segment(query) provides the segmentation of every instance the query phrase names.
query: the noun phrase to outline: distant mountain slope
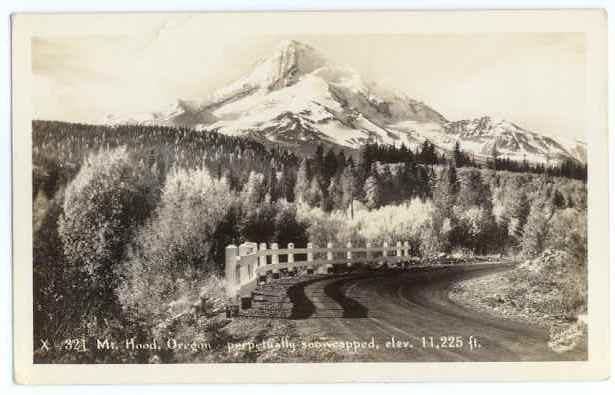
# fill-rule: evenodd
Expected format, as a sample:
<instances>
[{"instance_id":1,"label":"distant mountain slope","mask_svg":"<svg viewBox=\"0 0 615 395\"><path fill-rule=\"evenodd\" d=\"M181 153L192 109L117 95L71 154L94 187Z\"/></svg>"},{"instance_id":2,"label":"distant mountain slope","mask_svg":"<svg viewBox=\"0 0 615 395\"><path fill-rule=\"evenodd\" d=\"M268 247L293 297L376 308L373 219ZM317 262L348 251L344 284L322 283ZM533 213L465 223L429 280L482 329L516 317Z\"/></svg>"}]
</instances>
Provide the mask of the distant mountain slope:
<instances>
[{"instance_id":1,"label":"distant mountain slope","mask_svg":"<svg viewBox=\"0 0 615 395\"><path fill-rule=\"evenodd\" d=\"M494 151L501 157L505 157L515 160L527 160L531 162L556 162L571 158L584 163L586 159L585 153L586 149L585 144L579 141L569 141L526 130L515 124L504 120L498 120L486 116L475 119L447 123L444 128L444 133L434 134L428 136L435 144L451 150L457 140L465 150L473 153L478 156L491 156Z\"/></svg>"},{"instance_id":2,"label":"distant mountain slope","mask_svg":"<svg viewBox=\"0 0 615 395\"><path fill-rule=\"evenodd\" d=\"M270 56L260 60L248 74L215 92L208 98L200 102L180 100L167 111L128 117L108 117L106 123L127 122L191 127L200 130L214 130L229 135L248 135L261 140L299 148L312 147L317 143L353 148L369 142L399 145L403 143L414 148L428 138L441 150L450 150L459 140L464 150L479 156L491 155L494 147L500 156L518 160L526 159L531 162L550 162L569 158L585 162L585 145L581 142L567 142L526 130L510 122L493 120L489 117L451 122L434 109L403 94L364 80L352 69L331 64L324 56L311 46L295 41L287 41L280 44Z\"/></svg>"}]
</instances>

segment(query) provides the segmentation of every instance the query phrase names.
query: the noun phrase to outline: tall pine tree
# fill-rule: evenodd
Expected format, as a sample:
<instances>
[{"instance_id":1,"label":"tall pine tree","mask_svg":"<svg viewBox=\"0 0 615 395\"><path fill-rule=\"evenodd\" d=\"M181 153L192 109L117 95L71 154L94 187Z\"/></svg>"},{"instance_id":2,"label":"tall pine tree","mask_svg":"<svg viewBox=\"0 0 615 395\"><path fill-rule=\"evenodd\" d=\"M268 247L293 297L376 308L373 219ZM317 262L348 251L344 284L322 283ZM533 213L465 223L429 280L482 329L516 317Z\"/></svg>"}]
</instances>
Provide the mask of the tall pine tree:
<instances>
[{"instance_id":1,"label":"tall pine tree","mask_svg":"<svg viewBox=\"0 0 615 395\"><path fill-rule=\"evenodd\" d=\"M317 176L314 176L310 182L310 184L305 194L304 198L306 203L313 207L322 206L324 203L323 194L320 183Z\"/></svg>"},{"instance_id":2,"label":"tall pine tree","mask_svg":"<svg viewBox=\"0 0 615 395\"><path fill-rule=\"evenodd\" d=\"M507 206L505 210L505 214L509 219L509 234L514 237L517 242L521 240L523 233L523 228L524 228L528 218L530 210L530 204L526 193L522 188L518 187L513 189L510 197L507 202Z\"/></svg>"},{"instance_id":3,"label":"tall pine tree","mask_svg":"<svg viewBox=\"0 0 615 395\"><path fill-rule=\"evenodd\" d=\"M449 166L442 170L433 188L433 200L436 207L444 217L450 217L452 213L452 209L456 202L459 189L459 183L455 166L451 163Z\"/></svg>"},{"instance_id":4,"label":"tall pine tree","mask_svg":"<svg viewBox=\"0 0 615 395\"><path fill-rule=\"evenodd\" d=\"M343 208L343 192L341 182L341 177L340 176L336 177L332 177L329 183L328 190L328 209L331 210Z\"/></svg>"},{"instance_id":5,"label":"tall pine tree","mask_svg":"<svg viewBox=\"0 0 615 395\"><path fill-rule=\"evenodd\" d=\"M459 141L456 141L453 154L456 168L457 167L462 167L466 165L465 156L461 148Z\"/></svg>"},{"instance_id":6,"label":"tall pine tree","mask_svg":"<svg viewBox=\"0 0 615 395\"><path fill-rule=\"evenodd\" d=\"M356 181L355 172L353 167L352 162L349 162L344 169L341 175L340 180L341 187L342 191L342 204L341 208L346 209L350 208L351 218L354 217L354 201L356 197Z\"/></svg>"},{"instance_id":7,"label":"tall pine tree","mask_svg":"<svg viewBox=\"0 0 615 395\"><path fill-rule=\"evenodd\" d=\"M364 188L365 196L365 200L366 206L370 209L374 209L379 207L381 203L382 199L382 188L381 183L378 176L373 171L368 177L365 182Z\"/></svg>"},{"instance_id":8,"label":"tall pine tree","mask_svg":"<svg viewBox=\"0 0 615 395\"><path fill-rule=\"evenodd\" d=\"M305 196L310 184L311 177L310 173L309 164L307 158L302 159L302 160L297 173L297 178L295 184L294 193L294 197L295 201L300 203L305 201Z\"/></svg>"}]
</instances>

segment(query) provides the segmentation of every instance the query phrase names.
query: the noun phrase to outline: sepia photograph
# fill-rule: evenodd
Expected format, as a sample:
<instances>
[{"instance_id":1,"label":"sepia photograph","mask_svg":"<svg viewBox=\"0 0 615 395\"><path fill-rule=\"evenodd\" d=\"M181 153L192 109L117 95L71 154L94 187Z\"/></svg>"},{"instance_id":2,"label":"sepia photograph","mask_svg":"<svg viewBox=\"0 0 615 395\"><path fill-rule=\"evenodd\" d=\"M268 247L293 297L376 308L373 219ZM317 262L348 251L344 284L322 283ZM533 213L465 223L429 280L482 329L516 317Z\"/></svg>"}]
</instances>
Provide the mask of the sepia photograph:
<instances>
[{"instance_id":1,"label":"sepia photograph","mask_svg":"<svg viewBox=\"0 0 615 395\"><path fill-rule=\"evenodd\" d=\"M13 130L29 136L28 194L21 197L31 211L31 249L30 274L31 325L21 336L30 336L32 365L179 364L259 364L511 362L588 362L591 340L589 308L588 180L607 157L587 147L605 130L588 128L590 95L588 72L593 69L588 34L577 29L530 31L390 31L321 29L304 18L296 30L254 27L259 14L218 14L213 26L211 14L115 15L118 24L135 19L130 29L63 33L33 29L28 38L29 130ZM247 32L230 25L238 15L252 22ZM335 19L335 13L322 13L310 21Z\"/></svg>"}]
</instances>

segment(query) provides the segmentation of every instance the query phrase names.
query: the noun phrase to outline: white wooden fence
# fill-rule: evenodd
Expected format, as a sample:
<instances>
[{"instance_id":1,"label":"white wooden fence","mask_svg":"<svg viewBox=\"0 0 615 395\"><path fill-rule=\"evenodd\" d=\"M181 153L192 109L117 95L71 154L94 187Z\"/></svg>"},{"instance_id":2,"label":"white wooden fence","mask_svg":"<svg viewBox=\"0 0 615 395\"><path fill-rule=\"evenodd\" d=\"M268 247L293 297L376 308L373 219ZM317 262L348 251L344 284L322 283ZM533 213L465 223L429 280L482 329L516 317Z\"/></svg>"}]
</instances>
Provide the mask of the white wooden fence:
<instances>
[{"instance_id":1,"label":"white wooden fence","mask_svg":"<svg viewBox=\"0 0 615 395\"><path fill-rule=\"evenodd\" d=\"M398 242L392 247L386 242L381 246L374 247L369 242L363 247L356 247L349 243L344 247L337 247L330 243L324 248L320 248L308 243L306 248L295 248L293 243L289 243L285 249L280 249L277 243L271 243L269 248L265 242L260 244L249 242L238 246L232 245L226 246L225 270L226 288L227 294L230 298L247 296L256 288L258 277L263 277L270 273L275 275L284 269L291 272L301 269L312 270L316 273L327 273L334 265L344 264L349 267L359 263L375 263L398 264L403 263L414 264L418 263L418 259L410 255L410 247L408 242ZM297 255L301 256L304 260L296 261ZM285 257L285 262L280 262L280 257Z\"/></svg>"}]
</instances>

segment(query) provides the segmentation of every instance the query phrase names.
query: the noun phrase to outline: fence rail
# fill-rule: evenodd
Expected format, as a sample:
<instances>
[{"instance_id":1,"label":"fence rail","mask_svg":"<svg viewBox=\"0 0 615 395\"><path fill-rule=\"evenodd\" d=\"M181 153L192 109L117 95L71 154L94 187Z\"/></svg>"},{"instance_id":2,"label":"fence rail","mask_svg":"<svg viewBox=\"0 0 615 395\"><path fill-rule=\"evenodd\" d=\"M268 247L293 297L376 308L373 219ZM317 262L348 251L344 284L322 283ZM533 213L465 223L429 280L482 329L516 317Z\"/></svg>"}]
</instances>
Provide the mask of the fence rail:
<instances>
[{"instance_id":1,"label":"fence rail","mask_svg":"<svg viewBox=\"0 0 615 395\"><path fill-rule=\"evenodd\" d=\"M329 242L325 248L308 243L306 248L294 248L294 243L289 243L286 248L280 249L277 243L272 243L268 246L265 242L260 244L249 242L238 246L230 245L226 247L225 256L225 267L226 289L228 297L240 297L248 295L256 287L258 279L270 273L275 276L280 270L295 271L303 268L319 273L327 273L336 265L344 265L351 266L362 263L397 263L406 262L410 264L417 264L419 259L410 255L410 243L401 241L392 246L385 242L380 246L373 246L369 242L363 247L354 246L348 242L345 247L335 246Z\"/></svg>"}]
</instances>

